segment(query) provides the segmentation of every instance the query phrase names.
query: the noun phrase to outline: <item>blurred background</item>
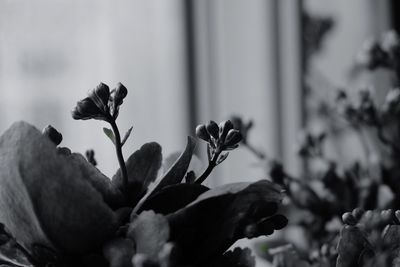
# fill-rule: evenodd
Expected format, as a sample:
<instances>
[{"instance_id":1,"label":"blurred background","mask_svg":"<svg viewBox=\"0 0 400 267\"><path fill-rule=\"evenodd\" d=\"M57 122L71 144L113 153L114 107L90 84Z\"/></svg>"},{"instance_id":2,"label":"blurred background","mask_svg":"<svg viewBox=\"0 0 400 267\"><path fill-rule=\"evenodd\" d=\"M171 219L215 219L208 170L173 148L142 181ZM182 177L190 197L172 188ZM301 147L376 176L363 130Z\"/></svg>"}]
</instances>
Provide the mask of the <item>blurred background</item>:
<instances>
[{"instance_id":1,"label":"blurred background","mask_svg":"<svg viewBox=\"0 0 400 267\"><path fill-rule=\"evenodd\" d=\"M0 4L0 132L6 130L14 121L25 120L41 129L50 123L64 135L63 145L82 153L91 148L95 149L99 169L111 177L118 167L112 144L101 132L106 123L98 121L73 121L70 112L75 104L101 81L113 88L119 81L128 88L129 93L121 109L118 123L122 133L133 125L133 133L124 148L126 157L145 142L156 141L162 145L164 156L184 148L187 135L193 135L195 126L211 119L218 122L236 114L254 121L254 129L250 136L252 144L270 157L280 159L291 172L298 172L303 166L295 154L298 131L305 126L313 126L316 120L314 103L306 100L311 91L322 98L330 97L331 89L343 86L357 87L374 82L377 91L388 83L386 73L349 78L355 55L366 39L378 37L385 30L399 27L398 15L399 5L396 0L303 0L121 0L117 1L97 0L38 0L34 1L2 0ZM265 177L265 170L257 165L258 159L246 149L233 152L207 182L212 185L242 180L255 180ZM199 157L204 159L204 144L199 143Z\"/></svg>"}]
</instances>

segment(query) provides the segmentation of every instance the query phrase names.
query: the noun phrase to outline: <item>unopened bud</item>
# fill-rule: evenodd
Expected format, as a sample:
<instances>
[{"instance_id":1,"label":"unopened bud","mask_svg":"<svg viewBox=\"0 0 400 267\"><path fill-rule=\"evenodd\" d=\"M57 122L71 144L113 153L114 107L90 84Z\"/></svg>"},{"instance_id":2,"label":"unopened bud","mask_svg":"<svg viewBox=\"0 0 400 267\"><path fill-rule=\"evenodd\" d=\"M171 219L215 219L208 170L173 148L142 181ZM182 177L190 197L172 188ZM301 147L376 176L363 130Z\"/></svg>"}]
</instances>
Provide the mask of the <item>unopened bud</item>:
<instances>
[{"instance_id":1,"label":"unopened bud","mask_svg":"<svg viewBox=\"0 0 400 267\"><path fill-rule=\"evenodd\" d=\"M207 142L211 141L210 140L210 136L207 130L205 125L203 124L201 124L196 127L196 136L201 139Z\"/></svg>"},{"instance_id":2,"label":"unopened bud","mask_svg":"<svg viewBox=\"0 0 400 267\"><path fill-rule=\"evenodd\" d=\"M219 129L218 124L214 121L211 120L206 126L206 128L208 132L214 139L218 139L219 137Z\"/></svg>"},{"instance_id":3,"label":"unopened bud","mask_svg":"<svg viewBox=\"0 0 400 267\"><path fill-rule=\"evenodd\" d=\"M61 143L63 138L61 133L58 132L55 128L50 125L49 125L43 129L42 133L50 139L55 145L59 145Z\"/></svg>"},{"instance_id":4,"label":"unopened bud","mask_svg":"<svg viewBox=\"0 0 400 267\"><path fill-rule=\"evenodd\" d=\"M342 220L345 224L353 226L357 224L357 220L356 219L352 214L351 212L347 212L342 215Z\"/></svg>"},{"instance_id":5,"label":"unopened bud","mask_svg":"<svg viewBox=\"0 0 400 267\"><path fill-rule=\"evenodd\" d=\"M230 129L225 139L224 146L225 144L228 148L229 147L233 146L237 144L242 140L242 136L240 132L238 130L232 129Z\"/></svg>"},{"instance_id":6,"label":"unopened bud","mask_svg":"<svg viewBox=\"0 0 400 267\"><path fill-rule=\"evenodd\" d=\"M228 120L221 122L219 125L219 139L221 143L224 143L227 135L230 130L233 129L233 125L231 121L229 120Z\"/></svg>"}]
</instances>

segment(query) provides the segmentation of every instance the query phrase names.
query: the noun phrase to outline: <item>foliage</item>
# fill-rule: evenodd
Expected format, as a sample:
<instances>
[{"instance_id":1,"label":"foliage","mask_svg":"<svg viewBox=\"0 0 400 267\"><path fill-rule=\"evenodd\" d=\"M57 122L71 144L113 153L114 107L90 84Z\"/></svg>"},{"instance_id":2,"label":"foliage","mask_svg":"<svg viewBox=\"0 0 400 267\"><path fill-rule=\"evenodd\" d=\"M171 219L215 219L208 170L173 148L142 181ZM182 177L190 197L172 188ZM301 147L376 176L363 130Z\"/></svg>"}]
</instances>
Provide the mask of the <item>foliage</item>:
<instances>
[{"instance_id":1,"label":"foliage","mask_svg":"<svg viewBox=\"0 0 400 267\"><path fill-rule=\"evenodd\" d=\"M198 178L189 167L197 141L192 137L188 137L186 147L165 173L159 175L162 164L162 147L156 142L146 143L125 161L121 151L132 131L131 127L122 140L116 123L121 105L127 94L127 89L120 83L112 92L107 85L101 83L85 98L78 102L72 113L74 119L84 120L95 119L105 121L111 125L111 129L103 128L104 132L114 144L120 167L110 180L97 169L94 150L87 150L86 157L59 146L63 136L50 125L41 133L34 127L24 122L14 123L0 139L0 262L5 266L108 266L112 267L235 266L251 267L256 264L249 248L228 250L239 239L269 235L287 225L286 217L278 213L278 207L283 197L281 187L267 180L250 183L237 183L211 188L202 185L213 169L227 159L229 151L237 148L242 136L229 120L218 124L212 121L197 128L197 136L207 142L209 157L208 167Z\"/></svg>"},{"instance_id":2,"label":"foliage","mask_svg":"<svg viewBox=\"0 0 400 267\"><path fill-rule=\"evenodd\" d=\"M288 173L280 162L273 159L267 159L264 153L257 151L249 145L249 127L242 127L253 123L245 123L241 117L234 117L235 127L244 131L242 135L247 137L242 146L249 148L261 160L267 163L269 175L272 181L282 186L286 192L286 212L290 222L288 227L303 233L304 239L290 240L290 235L276 242L276 248L269 246L269 250L258 249L259 254L276 266L335 266L339 267L356 266L400 266L400 220L399 202L400 198L400 170L398 164L400 157L400 90L399 86L400 38L395 32L391 31L383 35L382 39L367 44L357 57L357 68L370 71L381 68L388 70L394 75L393 86L387 93L383 103L376 102L372 90L362 88L357 95L353 96L344 89L338 89L336 97L329 107L329 112L334 113L336 122L342 124L346 134L358 136L362 156L348 162L327 155L326 150L331 140L337 138L337 133L327 132L304 131L299 139L298 153L307 163L308 171L306 177L297 177ZM357 144L353 144L352 149L357 149Z\"/></svg>"}]
</instances>

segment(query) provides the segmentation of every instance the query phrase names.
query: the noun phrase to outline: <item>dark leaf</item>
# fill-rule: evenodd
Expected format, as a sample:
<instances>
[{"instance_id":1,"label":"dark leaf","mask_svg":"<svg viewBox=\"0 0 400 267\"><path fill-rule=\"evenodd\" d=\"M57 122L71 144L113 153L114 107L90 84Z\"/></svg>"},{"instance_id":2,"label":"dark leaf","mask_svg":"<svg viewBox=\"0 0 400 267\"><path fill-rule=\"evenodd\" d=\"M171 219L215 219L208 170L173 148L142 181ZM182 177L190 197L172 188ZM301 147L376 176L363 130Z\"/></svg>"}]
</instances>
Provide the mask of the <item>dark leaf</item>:
<instances>
[{"instance_id":1,"label":"dark leaf","mask_svg":"<svg viewBox=\"0 0 400 267\"><path fill-rule=\"evenodd\" d=\"M372 248L368 241L364 236L364 235L357 227L353 226L346 225L342 229L340 233L340 237L338 245L338 250L337 267L347 267L362 266L363 256L371 254Z\"/></svg>"},{"instance_id":2,"label":"dark leaf","mask_svg":"<svg viewBox=\"0 0 400 267\"><path fill-rule=\"evenodd\" d=\"M152 210L156 213L164 214L168 214L176 211L184 207L189 204L196 199L199 195L210 189L202 185L196 184L183 183L165 187L161 190L145 200L138 211L139 213L145 210Z\"/></svg>"},{"instance_id":3,"label":"dark leaf","mask_svg":"<svg viewBox=\"0 0 400 267\"><path fill-rule=\"evenodd\" d=\"M392 259L396 258L396 257L400 256L400 229L400 225L389 225L384 229L383 236L383 243L385 247L385 249L392 255L390 255Z\"/></svg>"},{"instance_id":4,"label":"dark leaf","mask_svg":"<svg viewBox=\"0 0 400 267\"><path fill-rule=\"evenodd\" d=\"M127 192L129 193L128 198L128 205L132 207L136 205L141 198L146 194L149 184L155 180L156 178L162 162L161 146L154 142L144 144L139 150L138 150L131 155L126 162L127 171L128 175L128 185ZM122 188L123 182L122 175L119 169L113 178L112 183L118 188Z\"/></svg>"},{"instance_id":5,"label":"dark leaf","mask_svg":"<svg viewBox=\"0 0 400 267\"><path fill-rule=\"evenodd\" d=\"M23 246L31 252L33 244L40 244L56 251L60 250L68 254L81 254L97 246L112 236L118 227L117 217L114 212L106 202L104 193L113 191L110 180L103 175L80 155L80 157L85 164L80 165L73 155L64 155L59 153L53 143L45 137L35 127L23 122L17 122L0 137L0 222L4 223L11 234Z\"/></svg>"},{"instance_id":6,"label":"dark leaf","mask_svg":"<svg viewBox=\"0 0 400 267\"><path fill-rule=\"evenodd\" d=\"M194 202L172 214L167 216L171 229L171 240L179 245L184 250L182 254L186 261L202 262L225 251L237 240L245 236L245 228L251 224L256 223L264 217L268 217L272 215L270 210L264 210L264 213L258 212L254 214L254 207L263 203L279 203L282 198L280 187L266 180L253 183L237 183L210 190L199 196Z\"/></svg>"},{"instance_id":7,"label":"dark leaf","mask_svg":"<svg viewBox=\"0 0 400 267\"><path fill-rule=\"evenodd\" d=\"M166 173L161 179L160 181L151 193L150 196L155 194L163 188L170 185L181 183L188 169L193 153L196 144L194 138L189 136L188 138L186 147L179 158L178 158L174 164Z\"/></svg>"}]
</instances>

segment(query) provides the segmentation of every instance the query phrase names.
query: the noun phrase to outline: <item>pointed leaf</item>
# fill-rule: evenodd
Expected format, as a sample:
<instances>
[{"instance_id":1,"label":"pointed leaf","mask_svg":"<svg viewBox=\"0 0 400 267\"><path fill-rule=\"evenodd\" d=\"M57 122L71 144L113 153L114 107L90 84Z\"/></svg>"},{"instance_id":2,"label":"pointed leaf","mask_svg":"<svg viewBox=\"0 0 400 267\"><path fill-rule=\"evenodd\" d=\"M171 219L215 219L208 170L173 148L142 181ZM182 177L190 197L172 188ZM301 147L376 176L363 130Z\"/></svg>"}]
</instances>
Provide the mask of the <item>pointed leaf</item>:
<instances>
[{"instance_id":1,"label":"pointed leaf","mask_svg":"<svg viewBox=\"0 0 400 267\"><path fill-rule=\"evenodd\" d=\"M150 196L161 190L163 188L170 185L181 183L188 169L193 153L196 144L194 138L189 136L185 150L183 151L181 155L176 161L173 166L169 169L151 193Z\"/></svg>"},{"instance_id":2,"label":"pointed leaf","mask_svg":"<svg viewBox=\"0 0 400 267\"><path fill-rule=\"evenodd\" d=\"M399 244L400 236L400 225L389 225L384 229L383 236L383 243L388 252L389 251L392 253L391 257L394 258L398 257L400 254L400 242Z\"/></svg>"},{"instance_id":3,"label":"pointed leaf","mask_svg":"<svg viewBox=\"0 0 400 267\"><path fill-rule=\"evenodd\" d=\"M185 183L183 184L178 184L166 187L161 190L145 200L138 211L139 213L145 210L152 210L157 213L165 215L176 211L184 207L189 204L193 201L201 194L210 189L202 185L196 184L189 184Z\"/></svg>"},{"instance_id":4,"label":"pointed leaf","mask_svg":"<svg viewBox=\"0 0 400 267\"><path fill-rule=\"evenodd\" d=\"M138 150L131 155L126 162L126 166L128 175L128 205L132 207L136 205L139 200L146 194L149 184L155 180L157 176L159 170L161 166L162 159L161 146L154 142L144 144L139 150ZM123 185L123 181L121 172L119 169L112 179L112 183L118 188L122 189Z\"/></svg>"},{"instance_id":5,"label":"pointed leaf","mask_svg":"<svg viewBox=\"0 0 400 267\"><path fill-rule=\"evenodd\" d=\"M199 196L196 200L187 206L167 216L171 229L171 241L175 242L184 250L182 254L185 260L193 262L201 262L227 250L235 241L245 236L246 227L252 224L256 224L264 218L274 216L276 209L265 209L257 210L257 207L269 206L270 203L278 203L282 200L281 189L270 182L264 180L253 183L240 183L229 185L208 191Z\"/></svg>"},{"instance_id":6,"label":"pointed leaf","mask_svg":"<svg viewBox=\"0 0 400 267\"><path fill-rule=\"evenodd\" d=\"M357 227L353 226L345 225L342 229L340 233L340 237L338 245L338 255L336 267L345 267L362 266L362 256L365 254L369 254L369 251L373 251L372 250L371 246L367 240L364 235Z\"/></svg>"},{"instance_id":7,"label":"pointed leaf","mask_svg":"<svg viewBox=\"0 0 400 267\"><path fill-rule=\"evenodd\" d=\"M115 137L113 131L111 129L103 127L103 131L107 137L111 140L114 145L115 145Z\"/></svg>"},{"instance_id":8,"label":"pointed leaf","mask_svg":"<svg viewBox=\"0 0 400 267\"><path fill-rule=\"evenodd\" d=\"M123 146L129 137L132 131L133 127L130 127L127 132L126 132L124 137L121 143L122 145Z\"/></svg>"}]
</instances>

